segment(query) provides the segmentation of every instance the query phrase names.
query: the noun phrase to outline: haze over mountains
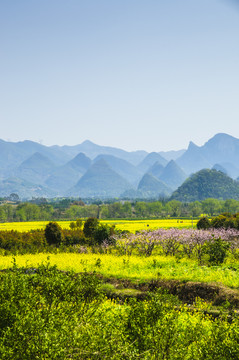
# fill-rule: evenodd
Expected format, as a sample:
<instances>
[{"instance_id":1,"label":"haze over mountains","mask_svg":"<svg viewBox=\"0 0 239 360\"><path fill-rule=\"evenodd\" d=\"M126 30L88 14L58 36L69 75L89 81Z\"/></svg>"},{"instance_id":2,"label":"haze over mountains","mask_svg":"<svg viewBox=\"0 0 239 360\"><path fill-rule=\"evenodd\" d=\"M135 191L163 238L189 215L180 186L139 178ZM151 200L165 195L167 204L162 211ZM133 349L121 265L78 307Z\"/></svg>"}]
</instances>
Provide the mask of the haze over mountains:
<instances>
[{"instance_id":1,"label":"haze over mountains","mask_svg":"<svg viewBox=\"0 0 239 360\"><path fill-rule=\"evenodd\" d=\"M111 198L120 197L150 199L169 196L183 184L185 180L193 174L203 169L213 169L217 173L225 173L227 178L234 179L234 185L233 196L236 196L235 185L239 176L239 140L229 135L220 133L211 138L202 147L190 142L187 150L148 153L142 150L130 152L120 149L94 144L88 140L79 145L71 146L52 146L48 147L28 140L16 143L0 140L0 196L6 196L16 192L21 198L67 196L86 198Z\"/></svg>"}]
</instances>

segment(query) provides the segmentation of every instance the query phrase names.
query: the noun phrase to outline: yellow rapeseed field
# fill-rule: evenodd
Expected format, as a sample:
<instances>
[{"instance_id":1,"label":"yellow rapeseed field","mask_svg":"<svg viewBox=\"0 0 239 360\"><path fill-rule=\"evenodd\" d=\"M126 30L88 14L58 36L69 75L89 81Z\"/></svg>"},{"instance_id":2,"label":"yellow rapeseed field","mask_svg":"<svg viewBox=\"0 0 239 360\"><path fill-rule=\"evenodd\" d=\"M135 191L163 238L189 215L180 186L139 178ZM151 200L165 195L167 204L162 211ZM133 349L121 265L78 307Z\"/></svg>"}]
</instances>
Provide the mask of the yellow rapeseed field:
<instances>
[{"instance_id":1,"label":"yellow rapeseed field","mask_svg":"<svg viewBox=\"0 0 239 360\"><path fill-rule=\"evenodd\" d=\"M140 230L145 230L161 228L173 228L171 227L184 228L195 227L197 220L192 221L187 219L159 219L155 220L102 220L102 222L111 225L115 225L116 229L127 230L133 233ZM32 222L20 222L0 223L0 230L16 230L22 232L39 229L44 229L48 221L38 221ZM69 228L69 226L71 221L58 221L58 224L63 228Z\"/></svg>"},{"instance_id":2,"label":"yellow rapeseed field","mask_svg":"<svg viewBox=\"0 0 239 360\"><path fill-rule=\"evenodd\" d=\"M136 281L142 281L159 278L166 279L174 279L188 281L217 282L233 288L239 288L239 278L237 272L228 268L200 266L193 260L187 258L176 262L175 258L168 256L154 256L150 257L128 256L120 256L109 254L99 254L89 253L85 254L67 253L50 254L42 253L37 254L30 254L11 256L0 256L0 270L12 267L13 263L13 259L15 259L17 266L37 267L42 263L46 264L48 262L52 265L56 265L59 269L67 271L71 270L77 272L81 272L85 271L90 272L94 271L108 277L127 278Z\"/></svg>"}]
</instances>

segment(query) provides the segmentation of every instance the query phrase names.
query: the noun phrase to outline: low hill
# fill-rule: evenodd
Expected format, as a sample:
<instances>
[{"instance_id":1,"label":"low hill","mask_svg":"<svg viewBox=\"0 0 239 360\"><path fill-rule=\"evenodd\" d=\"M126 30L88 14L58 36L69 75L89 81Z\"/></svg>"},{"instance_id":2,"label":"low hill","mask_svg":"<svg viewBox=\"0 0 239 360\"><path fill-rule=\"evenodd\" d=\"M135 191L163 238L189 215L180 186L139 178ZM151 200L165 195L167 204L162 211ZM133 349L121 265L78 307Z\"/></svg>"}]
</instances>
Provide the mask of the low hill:
<instances>
[{"instance_id":1,"label":"low hill","mask_svg":"<svg viewBox=\"0 0 239 360\"><path fill-rule=\"evenodd\" d=\"M236 163L236 165L231 163L231 162L226 161L228 162L223 162L219 164L226 170L226 171L228 175L229 176L234 179L236 179L239 175L239 168L238 166L239 162Z\"/></svg>"},{"instance_id":2,"label":"low hill","mask_svg":"<svg viewBox=\"0 0 239 360\"><path fill-rule=\"evenodd\" d=\"M181 201L189 202L198 200L199 201L203 200L207 198L213 198L225 200L226 199L234 199L239 200L239 182L231 178L225 174L220 171L215 170L203 169L194 174L189 178L172 194L171 199L175 199Z\"/></svg>"},{"instance_id":3,"label":"low hill","mask_svg":"<svg viewBox=\"0 0 239 360\"><path fill-rule=\"evenodd\" d=\"M180 157L185 153L186 149L182 149L180 150L163 151L160 151L159 154L168 161L173 160L175 160Z\"/></svg>"}]
</instances>

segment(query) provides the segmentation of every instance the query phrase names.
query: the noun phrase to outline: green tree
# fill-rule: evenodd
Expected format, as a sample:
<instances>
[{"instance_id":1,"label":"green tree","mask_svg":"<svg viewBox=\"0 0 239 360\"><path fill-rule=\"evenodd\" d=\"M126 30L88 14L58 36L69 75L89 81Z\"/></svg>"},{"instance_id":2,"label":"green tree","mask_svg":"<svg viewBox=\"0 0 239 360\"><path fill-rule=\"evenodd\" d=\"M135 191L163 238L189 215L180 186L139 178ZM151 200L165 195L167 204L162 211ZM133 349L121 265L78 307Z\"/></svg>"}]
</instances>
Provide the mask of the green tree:
<instances>
[{"instance_id":1,"label":"green tree","mask_svg":"<svg viewBox=\"0 0 239 360\"><path fill-rule=\"evenodd\" d=\"M211 224L208 218L204 217L202 217L197 223L197 229L206 229L210 228Z\"/></svg>"},{"instance_id":2,"label":"green tree","mask_svg":"<svg viewBox=\"0 0 239 360\"><path fill-rule=\"evenodd\" d=\"M45 236L46 240L49 245L54 245L59 246L63 239L62 230L60 226L55 222L50 222L46 225L45 232Z\"/></svg>"},{"instance_id":3,"label":"green tree","mask_svg":"<svg viewBox=\"0 0 239 360\"><path fill-rule=\"evenodd\" d=\"M7 220L7 216L2 206L0 206L0 221L4 222L5 221Z\"/></svg>"},{"instance_id":4,"label":"green tree","mask_svg":"<svg viewBox=\"0 0 239 360\"><path fill-rule=\"evenodd\" d=\"M239 201L238 201L234 199L227 199L226 201L225 199L224 206L224 211L232 214L239 212Z\"/></svg>"},{"instance_id":5,"label":"green tree","mask_svg":"<svg viewBox=\"0 0 239 360\"><path fill-rule=\"evenodd\" d=\"M176 200L173 200L169 201L166 205L166 207L168 210L169 215L172 216L176 217L180 217L181 213L182 203L179 201Z\"/></svg>"},{"instance_id":6,"label":"green tree","mask_svg":"<svg viewBox=\"0 0 239 360\"><path fill-rule=\"evenodd\" d=\"M83 229L83 234L84 232L85 237L90 238L94 238L94 234L99 226L99 221L98 219L94 217L90 217L85 221Z\"/></svg>"},{"instance_id":7,"label":"green tree","mask_svg":"<svg viewBox=\"0 0 239 360\"><path fill-rule=\"evenodd\" d=\"M209 199L206 199L201 202L202 206L202 210L204 214L207 214L211 216L218 214L221 212L222 208L223 205L221 201L216 199L211 198L207 198Z\"/></svg>"},{"instance_id":8,"label":"green tree","mask_svg":"<svg viewBox=\"0 0 239 360\"><path fill-rule=\"evenodd\" d=\"M157 201L150 203L148 205L149 212L151 217L159 217L161 214L163 208L162 203L163 202Z\"/></svg>"},{"instance_id":9,"label":"green tree","mask_svg":"<svg viewBox=\"0 0 239 360\"><path fill-rule=\"evenodd\" d=\"M223 263L225 258L226 258L230 245L228 242L224 241L219 237L220 238L214 238L208 241L204 246L204 253L208 255L209 255L209 263L213 265L219 265Z\"/></svg>"},{"instance_id":10,"label":"green tree","mask_svg":"<svg viewBox=\"0 0 239 360\"><path fill-rule=\"evenodd\" d=\"M39 220L40 216L40 209L38 205L29 203L25 202L27 203L22 203L17 206L16 211L16 216L19 220L23 221L38 220Z\"/></svg>"},{"instance_id":11,"label":"green tree","mask_svg":"<svg viewBox=\"0 0 239 360\"><path fill-rule=\"evenodd\" d=\"M120 202L116 202L112 204L110 204L108 205L109 209L109 214L110 218L122 218L123 216L123 206Z\"/></svg>"},{"instance_id":12,"label":"green tree","mask_svg":"<svg viewBox=\"0 0 239 360\"><path fill-rule=\"evenodd\" d=\"M200 215L202 212L202 206L200 202L198 201L194 201L196 202L189 203L188 208L189 208L189 212L191 216L196 217L200 216Z\"/></svg>"},{"instance_id":13,"label":"green tree","mask_svg":"<svg viewBox=\"0 0 239 360\"><path fill-rule=\"evenodd\" d=\"M6 220L8 221L12 221L14 216L14 209L12 205L8 204L4 204L2 207L2 208L6 215Z\"/></svg>"},{"instance_id":14,"label":"green tree","mask_svg":"<svg viewBox=\"0 0 239 360\"><path fill-rule=\"evenodd\" d=\"M108 205L103 204L101 207L101 218L106 219L110 217L109 214L109 209Z\"/></svg>"},{"instance_id":15,"label":"green tree","mask_svg":"<svg viewBox=\"0 0 239 360\"><path fill-rule=\"evenodd\" d=\"M122 215L125 218L130 218L132 215L132 208L131 203L127 201L127 202L124 203L122 207L123 212Z\"/></svg>"},{"instance_id":16,"label":"green tree","mask_svg":"<svg viewBox=\"0 0 239 360\"><path fill-rule=\"evenodd\" d=\"M95 231L93 235L93 243L96 245L100 245L105 241L109 241L113 231L113 228L105 224L99 224L99 225Z\"/></svg>"},{"instance_id":17,"label":"green tree","mask_svg":"<svg viewBox=\"0 0 239 360\"><path fill-rule=\"evenodd\" d=\"M135 206L135 211L136 217L147 217L148 215L148 208L146 202L137 202Z\"/></svg>"}]
</instances>

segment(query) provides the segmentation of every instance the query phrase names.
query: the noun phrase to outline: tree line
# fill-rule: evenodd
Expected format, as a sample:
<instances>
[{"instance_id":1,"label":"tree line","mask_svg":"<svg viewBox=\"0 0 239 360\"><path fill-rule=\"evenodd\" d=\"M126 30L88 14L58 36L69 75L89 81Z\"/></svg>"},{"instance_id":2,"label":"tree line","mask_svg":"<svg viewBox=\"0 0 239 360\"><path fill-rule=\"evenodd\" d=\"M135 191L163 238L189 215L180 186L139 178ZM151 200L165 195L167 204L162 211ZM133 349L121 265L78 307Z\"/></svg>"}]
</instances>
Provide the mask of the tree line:
<instances>
[{"instance_id":1,"label":"tree line","mask_svg":"<svg viewBox=\"0 0 239 360\"><path fill-rule=\"evenodd\" d=\"M118 219L155 218L180 217L192 217L196 218L204 214L208 215L209 217L216 216L222 213L229 213L233 214L239 212L239 201L232 199L225 200L211 199L186 203L175 200L167 201L154 201L150 202L142 201L133 202L127 201L117 201L110 203L97 202L90 204L86 204L82 201L76 201L69 199L64 199L59 201L51 202L46 201L42 203L38 204L31 202L22 202L13 204L9 203L2 203L0 206L0 222L23 221L37 221L42 220L46 221L57 220L74 220L81 218L95 217L99 219Z\"/></svg>"}]
</instances>

